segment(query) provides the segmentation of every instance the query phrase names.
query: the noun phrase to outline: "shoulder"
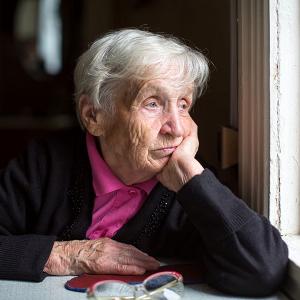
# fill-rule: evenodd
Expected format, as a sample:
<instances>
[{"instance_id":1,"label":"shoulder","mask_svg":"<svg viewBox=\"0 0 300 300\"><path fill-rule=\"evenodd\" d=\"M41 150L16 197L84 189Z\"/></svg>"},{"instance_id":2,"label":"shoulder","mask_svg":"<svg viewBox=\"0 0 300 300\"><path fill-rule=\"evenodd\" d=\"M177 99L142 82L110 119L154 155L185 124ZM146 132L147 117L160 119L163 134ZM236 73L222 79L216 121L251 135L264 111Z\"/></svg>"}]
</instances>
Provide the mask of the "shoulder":
<instances>
[{"instance_id":1,"label":"shoulder","mask_svg":"<svg viewBox=\"0 0 300 300\"><path fill-rule=\"evenodd\" d=\"M26 150L8 164L8 168L15 166L33 174L40 174L43 178L59 171L63 173L69 171L73 166L75 161L77 161L81 158L86 156L85 133L80 128L76 128L61 131L49 134L41 138L35 139L29 142Z\"/></svg>"},{"instance_id":2,"label":"shoulder","mask_svg":"<svg viewBox=\"0 0 300 300\"><path fill-rule=\"evenodd\" d=\"M33 140L29 143L27 151L31 152L35 152L36 155L40 155L55 159L60 159L58 158L66 159L70 158L80 151L84 151L85 147L85 133L81 129L77 128L71 128L73 129L68 129L53 133L41 138Z\"/></svg>"},{"instance_id":3,"label":"shoulder","mask_svg":"<svg viewBox=\"0 0 300 300\"><path fill-rule=\"evenodd\" d=\"M47 135L41 138L32 141L33 144L37 144L52 148L53 147L58 147L59 149L70 148L78 144L83 144L85 140L85 133L81 129L76 127L77 128L73 128L61 130Z\"/></svg>"}]
</instances>

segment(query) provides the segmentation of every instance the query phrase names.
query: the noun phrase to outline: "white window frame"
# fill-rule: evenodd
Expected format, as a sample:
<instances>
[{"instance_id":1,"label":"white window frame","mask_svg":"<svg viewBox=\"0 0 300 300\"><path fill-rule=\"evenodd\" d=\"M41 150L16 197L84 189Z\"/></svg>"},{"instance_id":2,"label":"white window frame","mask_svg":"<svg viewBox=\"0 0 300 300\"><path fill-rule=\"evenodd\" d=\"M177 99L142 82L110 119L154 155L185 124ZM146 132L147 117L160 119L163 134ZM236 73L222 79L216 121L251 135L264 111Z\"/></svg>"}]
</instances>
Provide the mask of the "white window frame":
<instances>
[{"instance_id":1,"label":"white window frame","mask_svg":"<svg viewBox=\"0 0 300 300\"><path fill-rule=\"evenodd\" d=\"M241 197L256 211L268 217L273 225L277 227L288 244L290 261L288 278L285 289L290 296L295 299L300 299L300 150L300 20L300 5L299 0L238 0L238 96L239 118L239 179Z\"/></svg>"}]
</instances>

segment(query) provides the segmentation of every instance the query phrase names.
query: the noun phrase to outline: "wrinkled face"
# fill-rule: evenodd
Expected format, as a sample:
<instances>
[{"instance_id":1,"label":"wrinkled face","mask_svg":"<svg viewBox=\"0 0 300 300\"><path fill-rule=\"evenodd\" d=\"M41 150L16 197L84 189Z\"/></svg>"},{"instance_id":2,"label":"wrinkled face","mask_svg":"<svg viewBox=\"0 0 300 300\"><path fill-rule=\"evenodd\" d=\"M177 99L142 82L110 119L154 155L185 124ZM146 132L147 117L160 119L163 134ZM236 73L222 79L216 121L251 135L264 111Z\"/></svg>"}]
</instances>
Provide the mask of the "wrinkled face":
<instances>
[{"instance_id":1,"label":"wrinkled face","mask_svg":"<svg viewBox=\"0 0 300 300\"><path fill-rule=\"evenodd\" d=\"M121 93L120 97L116 102L116 113L113 117L112 121L104 133L100 138L101 149L104 158L115 174L127 184L131 184L141 182L151 178L161 171L176 148L189 133L191 125L191 119L189 113L192 103L192 85L180 83L169 77L167 78L160 78L147 81L142 84L133 95L127 92Z\"/></svg>"}]
</instances>

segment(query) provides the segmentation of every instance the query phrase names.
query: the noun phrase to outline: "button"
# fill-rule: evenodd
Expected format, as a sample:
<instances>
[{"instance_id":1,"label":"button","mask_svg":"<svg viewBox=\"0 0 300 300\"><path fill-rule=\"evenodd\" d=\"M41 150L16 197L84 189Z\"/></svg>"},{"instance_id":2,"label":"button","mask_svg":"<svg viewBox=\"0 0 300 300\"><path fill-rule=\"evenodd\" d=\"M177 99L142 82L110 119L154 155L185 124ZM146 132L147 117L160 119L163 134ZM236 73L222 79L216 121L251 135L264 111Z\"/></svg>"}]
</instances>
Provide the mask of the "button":
<instances>
[{"instance_id":1,"label":"button","mask_svg":"<svg viewBox=\"0 0 300 300\"><path fill-rule=\"evenodd\" d=\"M131 196L135 196L137 193L137 191L132 189L128 191L128 194Z\"/></svg>"}]
</instances>

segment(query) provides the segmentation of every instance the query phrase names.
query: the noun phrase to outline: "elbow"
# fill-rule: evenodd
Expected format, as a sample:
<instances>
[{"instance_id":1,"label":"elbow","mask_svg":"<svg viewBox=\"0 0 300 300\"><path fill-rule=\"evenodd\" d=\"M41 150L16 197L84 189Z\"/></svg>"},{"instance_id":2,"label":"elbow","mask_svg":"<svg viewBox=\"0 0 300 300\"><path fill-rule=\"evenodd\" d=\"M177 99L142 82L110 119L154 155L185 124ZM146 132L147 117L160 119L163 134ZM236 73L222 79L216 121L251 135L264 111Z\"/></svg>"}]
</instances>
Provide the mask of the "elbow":
<instances>
[{"instance_id":1,"label":"elbow","mask_svg":"<svg viewBox=\"0 0 300 300\"><path fill-rule=\"evenodd\" d=\"M284 280L286 276L287 266L287 262L285 265L277 266L278 267L270 266L265 266L250 278L249 282L252 282L252 292L248 291L253 294L250 296L263 297L270 296L276 292L280 289ZM249 291L251 288L251 284L245 283L248 287Z\"/></svg>"},{"instance_id":2,"label":"elbow","mask_svg":"<svg viewBox=\"0 0 300 300\"><path fill-rule=\"evenodd\" d=\"M224 293L236 296L249 297L264 297L272 295L280 289L284 280L286 276L287 266L287 258L286 261L267 265L262 263L259 268L257 268L254 270L245 270L242 272L238 272L233 275L232 273L228 274L226 272L222 272L220 277L216 278L212 281L210 283L211 286Z\"/></svg>"},{"instance_id":3,"label":"elbow","mask_svg":"<svg viewBox=\"0 0 300 300\"><path fill-rule=\"evenodd\" d=\"M225 293L238 296L253 297L265 297L274 293L280 289L286 277L288 261L288 249L278 233L272 231L264 234L257 238L250 239L251 235L237 237L231 244L225 243L220 251L221 254L216 255L210 260L210 264L207 264L207 269L214 272L208 272L209 282L213 287Z\"/></svg>"},{"instance_id":4,"label":"elbow","mask_svg":"<svg viewBox=\"0 0 300 300\"><path fill-rule=\"evenodd\" d=\"M268 296L278 291L282 286L287 274L288 258L288 250L285 244L283 242L282 247L273 252L269 251L269 255L267 256L258 263L256 265L255 271L253 275L249 272L250 282L252 282L255 287L255 296Z\"/></svg>"}]
</instances>

